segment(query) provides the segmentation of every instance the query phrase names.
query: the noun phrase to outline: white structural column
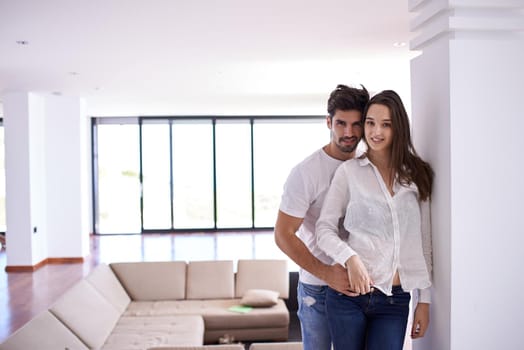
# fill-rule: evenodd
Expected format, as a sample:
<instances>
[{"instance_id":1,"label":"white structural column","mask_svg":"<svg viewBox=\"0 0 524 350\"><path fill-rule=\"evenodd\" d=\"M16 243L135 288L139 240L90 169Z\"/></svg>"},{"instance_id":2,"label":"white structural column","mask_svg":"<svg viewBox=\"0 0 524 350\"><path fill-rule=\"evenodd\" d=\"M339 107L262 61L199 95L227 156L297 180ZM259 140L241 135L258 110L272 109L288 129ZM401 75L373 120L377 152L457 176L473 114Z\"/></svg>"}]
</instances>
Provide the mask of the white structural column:
<instances>
[{"instance_id":1,"label":"white structural column","mask_svg":"<svg viewBox=\"0 0 524 350\"><path fill-rule=\"evenodd\" d=\"M45 106L44 99L37 95L29 93L11 93L3 96L4 106L6 189L6 219L7 265L23 266L27 265L32 266L47 258L47 243L45 207L45 165L44 122Z\"/></svg>"},{"instance_id":2,"label":"white structural column","mask_svg":"<svg viewBox=\"0 0 524 350\"><path fill-rule=\"evenodd\" d=\"M48 257L53 258L75 258L84 257L89 254L89 218L90 208L89 189L90 169L88 165L90 160L89 147L89 119L86 114L84 101L76 97L56 96L47 96L46 101L46 126L45 130L46 140L46 187L47 193L46 210L48 237Z\"/></svg>"},{"instance_id":3,"label":"white structural column","mask_svg":"<svg viewBox=\"0 0 524 350\"><path fill-rule=\"evenodd\" d=\"M523 347L522 330L524 311L520 301L524 288L524 274L521 267L524 256L524 154L524 0L445 0L439 1L411 0L408 5L413 13L412 30L415 34L410 47L421 52L411 63L413 135L417 149L433 166L436 173L432 206L434 285L430 330L426 338L413 342L413 349L518 349Z\"/></svg>"},{"instance_id":4,"label":"white structural column","mask_svg":"<svg viewBox=\"0 0 524 350\"><path fill-rule=\"evenodd\" d=\"M89 197L88 193L89 179L88 127L89 121L85 115L83 102L80 98L45 95L23 92L14 92L3 95L6 161L7 268L31 268L51 258L78 261L89 254Z\"/></svg>"}]
</instances>

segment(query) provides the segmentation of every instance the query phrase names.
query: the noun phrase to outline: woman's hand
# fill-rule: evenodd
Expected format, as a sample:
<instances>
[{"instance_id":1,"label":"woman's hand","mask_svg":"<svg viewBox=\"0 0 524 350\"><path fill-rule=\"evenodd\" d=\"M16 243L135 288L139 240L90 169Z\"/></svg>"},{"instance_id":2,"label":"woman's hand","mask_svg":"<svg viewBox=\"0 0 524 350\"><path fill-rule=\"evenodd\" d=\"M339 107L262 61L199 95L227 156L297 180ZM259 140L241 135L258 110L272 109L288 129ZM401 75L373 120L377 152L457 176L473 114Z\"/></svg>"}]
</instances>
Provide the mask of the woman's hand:
<instances>
[{"instance_id":1,"label":"woman's hand","mask_svg":"<svg viewBox=\"0 0 524 350\"><path fill-rule=\"evenodd\" d=\"M335 264L326 268L326 273L322 276L324 281L333 289L339 292L348 296L353 297L358 296L358 294L352 292L349 284L348 275L346 268L339 264Z\"/></svg>"},{"instance_id":2,"label":"woman's hand","mask_svg":"<svg viewBox=\"0 0 524 350\"><path fill-rule=\"evenodd\" d=\"M363 295L369 293L371 289L372 281L365 266L364 265L358 255L354 255L346 261L347 272L348 274L350 288L352 292Z\"/></svg>"},{"instance_id":3,"label":"woman's hand","mask_svg":"<svg viewBox=\"0 0 524 350\"><path fill-rule=\"evenodd\" d=\"M411 332L411 336L413 339L422 338L428 328L429 324L429 309L430 303L421 303L419 302L416 307L413 320L413 324Z\"/></svg>"}]
</instances>

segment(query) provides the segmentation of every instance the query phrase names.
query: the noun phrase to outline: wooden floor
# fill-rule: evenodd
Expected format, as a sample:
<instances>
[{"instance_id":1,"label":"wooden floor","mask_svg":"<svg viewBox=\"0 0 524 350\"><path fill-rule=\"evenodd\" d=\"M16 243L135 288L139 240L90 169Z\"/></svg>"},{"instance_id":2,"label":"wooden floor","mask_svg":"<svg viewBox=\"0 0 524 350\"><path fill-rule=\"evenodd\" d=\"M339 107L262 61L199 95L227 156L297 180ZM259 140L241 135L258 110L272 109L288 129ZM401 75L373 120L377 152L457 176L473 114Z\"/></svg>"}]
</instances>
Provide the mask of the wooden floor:
<instances>
[{"instance_id":1,"label":"wooden floor","mask_svg":"<svg viewBox=\"0 0 524 350\"><path fill-rule=\"evenodd\" d=\"M48 308L65 291L89 273L93 267L101 263L132 261L205 260L226 260L278 258L287 259L289 271L297 271L297 266L285 256L275 245L272 232L230 232L226 233L156 234L108 236L91 236L91 253L83 263L55 265L46 265L33 272L5 272L6 260L6 253L4 249L0 250L0 343L4 341L7 337L39 313Z\"/></svg>"}]
</instances>

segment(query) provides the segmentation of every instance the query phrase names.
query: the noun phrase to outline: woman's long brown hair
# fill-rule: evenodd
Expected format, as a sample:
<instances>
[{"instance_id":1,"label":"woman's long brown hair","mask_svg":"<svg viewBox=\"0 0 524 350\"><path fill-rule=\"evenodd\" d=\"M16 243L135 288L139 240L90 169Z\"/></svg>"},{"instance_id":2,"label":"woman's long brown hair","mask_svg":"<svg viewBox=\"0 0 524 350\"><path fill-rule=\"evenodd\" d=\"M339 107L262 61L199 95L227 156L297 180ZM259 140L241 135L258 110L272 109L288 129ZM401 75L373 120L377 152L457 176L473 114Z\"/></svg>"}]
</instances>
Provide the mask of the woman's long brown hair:
<instances>
[{"instance_id":1,"label":"woman's long brown hair","mask_svg":"<svg viewBox=\"0 0 524 350\"><path fill-rule=\"evenodd\" d=\"M420 200L425 200L431 197L432 184L434 173L430 165L418 156L412 144L408 115L400 97L397 93L391 90L384 90L371 98L362 116L362 120L363 126L370 105L377 104L384 105L389 109L391 116L393 132L393 139L391 149L391 167L398 175L401 184L406 185L413 183L417 186Z\"/></svg>"}]
</instances>

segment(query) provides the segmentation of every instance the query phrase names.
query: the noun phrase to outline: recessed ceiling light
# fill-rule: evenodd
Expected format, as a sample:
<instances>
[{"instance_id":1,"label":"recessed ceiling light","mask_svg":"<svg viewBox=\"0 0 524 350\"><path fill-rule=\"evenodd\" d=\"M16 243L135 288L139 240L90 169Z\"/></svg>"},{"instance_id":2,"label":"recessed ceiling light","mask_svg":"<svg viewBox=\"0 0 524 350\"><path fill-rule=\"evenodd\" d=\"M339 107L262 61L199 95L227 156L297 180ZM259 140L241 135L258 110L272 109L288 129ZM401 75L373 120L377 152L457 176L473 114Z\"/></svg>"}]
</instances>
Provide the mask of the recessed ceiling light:
<instances>
[{"instance_id":1,"label":"recessed ceiling light","mask_svg":"<svg viewBox=\"0 0 524 350\"><path fill-rule=\"evenodd\" d=\"M67 73L72 76L76 76L80 74L79 73L74 71L71 71Z\"/></svg>"},{"instance_id":2,"label":"recessed ceiling light","mask_svg":"<svg viewBox=\"0 0 524 350\"><path fill-rule=\"evenodd\" d=\"M62 96L62 92L58 91L54 91L53 93L52 91L52 95L58 96Z\"/></svg>"},{"instance_id":3,"label":"recessed ceiling light","mask_svg":"<svg viewBox=\"0 0 524 350\"><path fill-rule=\"evenodd\" d=\"M17 40L16 43L20 45L28 45L29 43L28 41L24 40Z\"/></svg>"},{"instance_id":4,"label":"recessed ceiling light","mask_svg":"<svg viewBox=\"0 0 524 350\"><path fill-rule=\"evenodd\" d=\"M393 46L399 48L404 47L408 44L406 42L400 41L402 42L397 42L393 43Z\"/></svg>"}]
</instances>

